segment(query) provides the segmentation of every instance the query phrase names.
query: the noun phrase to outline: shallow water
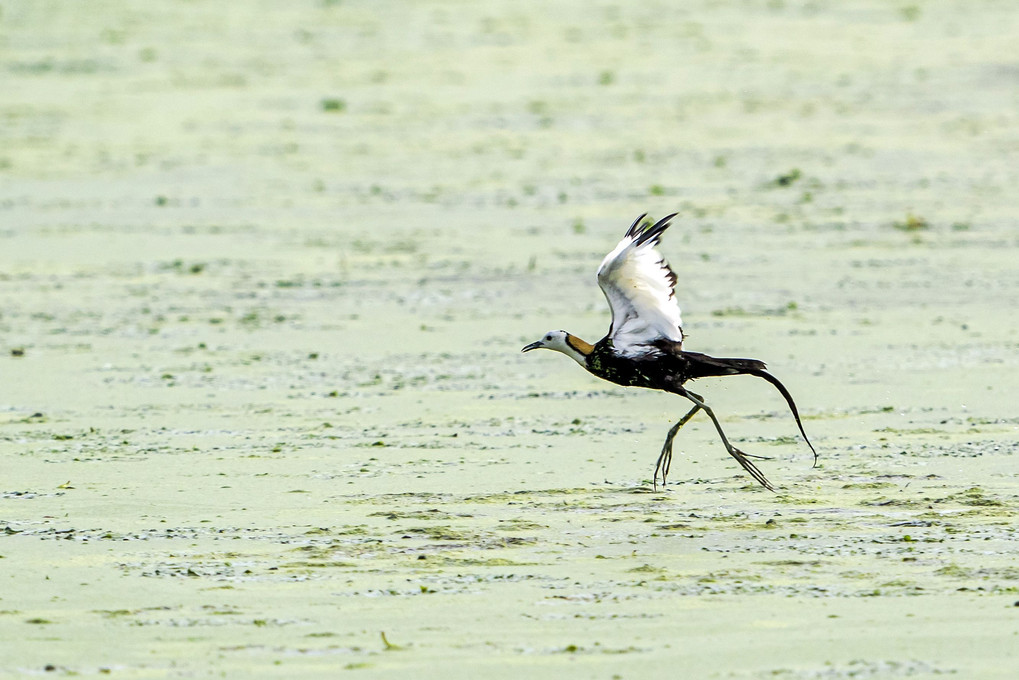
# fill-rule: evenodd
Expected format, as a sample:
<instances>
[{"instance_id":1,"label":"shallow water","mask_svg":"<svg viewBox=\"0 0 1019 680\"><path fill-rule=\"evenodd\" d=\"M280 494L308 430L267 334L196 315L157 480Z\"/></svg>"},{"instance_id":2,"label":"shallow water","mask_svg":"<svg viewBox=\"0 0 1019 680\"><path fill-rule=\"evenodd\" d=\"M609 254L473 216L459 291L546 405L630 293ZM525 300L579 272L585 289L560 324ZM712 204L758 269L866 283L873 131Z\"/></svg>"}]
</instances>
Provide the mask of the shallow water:
<instances>
[{"instance_id":1,"label":"shallow water","mask_svg":"<svg viewBox=\"0 0 1019 680\"><path fill-rule=\"evenodd\" d=\"M602 677L777 678L1013 677L1019 629L1015 381L1019 341L1015 219L1019 10L998 2L901 5L861 1L591 5L325 2L220 4L6 2L0 58L0 461L0 675L114 675L118 677L332 677L341 669L368 676ZM519 347L560 326L594 342L609 324L593 270L636 214L681 212L661 247L678 275L689 350L763 358L794 394L822 459L815 469L779 394L750 377L698 383L736 445L773 459L760 463L779 493L759 489L724 453L708 420L696 418L680 433L668 488L651 489L652 468L666 430L687 408L674 397L603 384L552 353L519 354Z\"/></svg>"}]
</instances>

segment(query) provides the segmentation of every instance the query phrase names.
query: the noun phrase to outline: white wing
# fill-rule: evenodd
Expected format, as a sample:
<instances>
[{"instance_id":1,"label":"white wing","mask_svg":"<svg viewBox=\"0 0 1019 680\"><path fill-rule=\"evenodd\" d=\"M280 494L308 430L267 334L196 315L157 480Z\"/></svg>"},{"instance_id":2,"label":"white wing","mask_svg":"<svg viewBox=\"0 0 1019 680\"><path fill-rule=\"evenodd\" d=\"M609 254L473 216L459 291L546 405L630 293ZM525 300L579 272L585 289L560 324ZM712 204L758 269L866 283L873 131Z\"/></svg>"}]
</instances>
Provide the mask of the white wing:
<instances>
[{"instance_id":1,"label":"white wing","mask_svg":"<svg viewBox=\"0 0 1019 680\"><path fill-rule=\"evenodd\" d=\"M674 297L674 286L678 278L655 248L674 214L666 217L653 225L642 215L634 222L614 250L605 257L598 270L598 281L611 307L612 321L609 334L617 351L624 354L647 352L647 346L662 338L681 343L683 339L680 309Z\"/></svg>"}]
</instances>

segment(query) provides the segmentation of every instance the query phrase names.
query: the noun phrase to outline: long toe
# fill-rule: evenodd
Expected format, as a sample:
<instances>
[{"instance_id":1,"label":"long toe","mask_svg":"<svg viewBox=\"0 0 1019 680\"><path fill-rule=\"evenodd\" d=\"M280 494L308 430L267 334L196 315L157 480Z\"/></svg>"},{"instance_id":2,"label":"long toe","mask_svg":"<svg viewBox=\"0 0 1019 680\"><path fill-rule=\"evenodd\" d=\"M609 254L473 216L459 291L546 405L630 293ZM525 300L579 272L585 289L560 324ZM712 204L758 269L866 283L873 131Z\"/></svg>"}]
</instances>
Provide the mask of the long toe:
<instances>
[{"instance_id":1,"label":"long toe","mask_svg":"<svg viewBox=\"0 0 1019 680\"><path fill-rule=\"evenodd\" d=\"M670 446L667 445L662 451L656 463L653 479L653 486L657 488L657 480L660 472L663 486L666 486L666 479L671 466L672 451Z\"/></svg>"},{"instance_id":2,"label":"long toe","mask_svg":"<svg viewBox=\"0 0 1019 680\"><path fill-rule=\"evenodd\" d=\"M665 474L663 468L663 460L664 454L658 458L653 474L653 488L657 491L657 483L660 471L662 474L662 479L663 487L665 484Z\"/></svg>"},{"instance_id":3,"label":"long toe","mask_svg":"<svg viewBox=\"0 0 1019 680\"><path fill-rule=\"evenodd\" d=\"M767 478L747 456L745 453L733 447L730 453L751 476L766 489L774 492L775 490L773 486Z\"/></svg>"}]
</instances>

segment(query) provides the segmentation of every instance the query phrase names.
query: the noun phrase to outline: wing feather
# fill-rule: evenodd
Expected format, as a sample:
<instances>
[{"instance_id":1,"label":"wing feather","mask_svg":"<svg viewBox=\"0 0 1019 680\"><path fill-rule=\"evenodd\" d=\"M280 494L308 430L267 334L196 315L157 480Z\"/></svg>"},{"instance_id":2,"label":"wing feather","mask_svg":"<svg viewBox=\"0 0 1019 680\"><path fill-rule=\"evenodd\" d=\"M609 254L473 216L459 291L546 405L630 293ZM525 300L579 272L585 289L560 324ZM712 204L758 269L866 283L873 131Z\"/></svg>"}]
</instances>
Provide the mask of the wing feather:
<instances>
[{"instance_id":1,"label":"wing feather","mask_svg":"<svg viewBox=\"0 0 1019 680\"><path fill-rule=\"evenodd\" d=\"M678 343L682 343L683 335L680 309L674 295L677 277L655 247L659 244L661 235L668 227L675 214L670 215L652 225L645 215L638 217L615 248L605 257L598 270L598 282L608 301L612 312L612 321L609 334L617 351L623 353L647 351L647 346L663 338Z\"/></svg>"}]
</instances>

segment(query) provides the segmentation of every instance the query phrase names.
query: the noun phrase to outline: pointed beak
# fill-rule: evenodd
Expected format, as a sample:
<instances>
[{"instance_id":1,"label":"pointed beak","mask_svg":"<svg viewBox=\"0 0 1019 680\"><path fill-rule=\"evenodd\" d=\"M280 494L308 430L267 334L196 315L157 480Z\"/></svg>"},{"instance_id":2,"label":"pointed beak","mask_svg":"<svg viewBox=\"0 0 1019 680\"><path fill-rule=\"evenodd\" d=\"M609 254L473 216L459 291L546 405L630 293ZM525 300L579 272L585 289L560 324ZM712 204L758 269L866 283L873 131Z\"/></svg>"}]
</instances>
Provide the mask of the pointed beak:
<instances>
[{"instance_id":1,"label":"pointed beak","mask_svg":"<svg viewBox=\"0 0 1019 680\"><path fill-rule=\"evenodd\" d=\"M527 352L536 349L544 347L543 341L538 341L527 345L522 348L521 352Z\"/></svg>"}]
</instances>

